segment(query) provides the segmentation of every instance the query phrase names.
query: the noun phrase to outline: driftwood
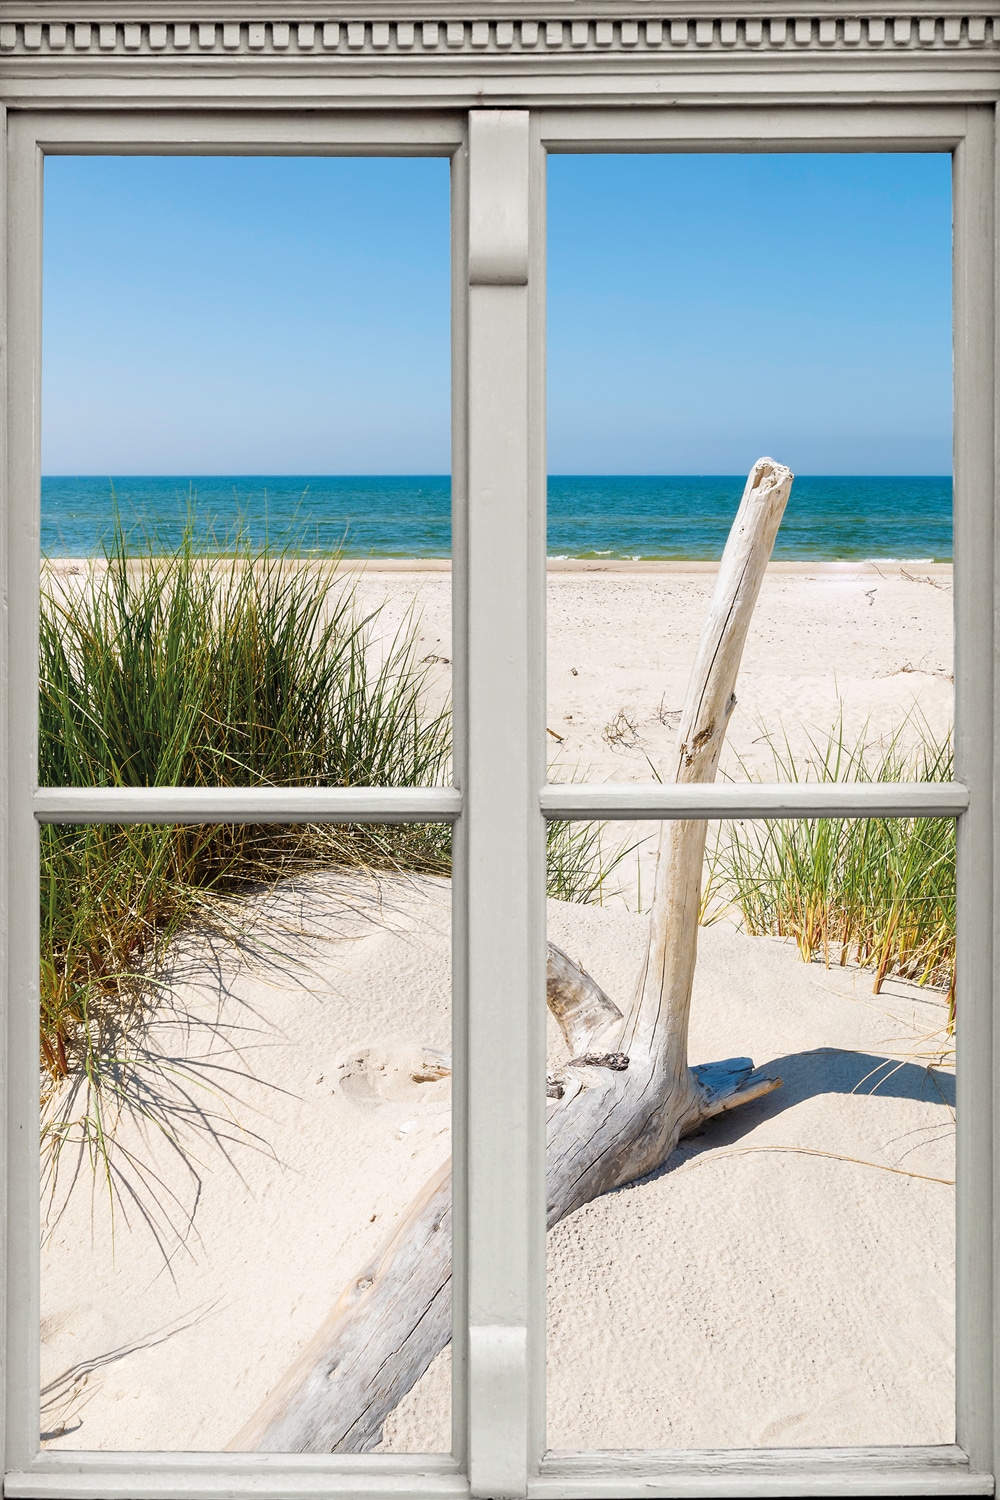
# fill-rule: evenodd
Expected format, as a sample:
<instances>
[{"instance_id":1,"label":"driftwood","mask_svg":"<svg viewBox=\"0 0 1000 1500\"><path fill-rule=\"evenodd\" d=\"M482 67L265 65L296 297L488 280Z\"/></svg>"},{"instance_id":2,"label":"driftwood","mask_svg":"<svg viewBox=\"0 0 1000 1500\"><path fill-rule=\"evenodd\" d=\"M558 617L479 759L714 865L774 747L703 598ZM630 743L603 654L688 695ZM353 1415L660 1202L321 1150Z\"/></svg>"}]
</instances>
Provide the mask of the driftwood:
<instances>
[{"instance_id":1,"label":"driftwood","mask_svg":"<svg viewBox=\"0 0 1000 1500\"><path fill-rule=\"evenodd\" d=\"M688 1018L695 963L706 822L693 820L662 823L647 951L634 1001L626 1015L562 950L549 945L548 1003L562 1030L572 1059L548 1079L547 1190L550 1226L598 1195L643 1176L663 1163L682 1136L697 1129L705 1120L770 1092L781 1080L756 1076L749 1058L690 1068L687 1059ZM451 1166L446 1166L413 1204L391 1239L345 1290L327 1320L230 1448L273 1452L364 1452L379 1444L383 1422L451 1337ZM680 723L673 774L677 782L713 781L729 717L735 704L735 681L753 609L790 489L791 472L763 458L752 470L724 553Z\"/></svg>"}]
</instances>

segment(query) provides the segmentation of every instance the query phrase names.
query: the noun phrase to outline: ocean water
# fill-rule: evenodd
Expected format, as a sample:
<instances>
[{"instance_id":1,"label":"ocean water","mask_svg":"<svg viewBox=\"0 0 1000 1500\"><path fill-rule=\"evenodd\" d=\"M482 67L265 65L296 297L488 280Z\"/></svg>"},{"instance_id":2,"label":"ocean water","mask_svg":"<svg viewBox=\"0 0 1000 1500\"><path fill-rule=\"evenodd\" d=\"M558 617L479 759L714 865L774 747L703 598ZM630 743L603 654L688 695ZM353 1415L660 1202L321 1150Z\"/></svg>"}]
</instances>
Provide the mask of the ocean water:
<instances>
[{"instance_id":1,"label":"ocean water","mask_svg":"<svg viewBox=\"0 0 1000 1500\"><path fill-rule=\"evenodd\" d=\"M269 540L301 554L343 552L349 556L446 557L450 550L450 479L446 476L162 476L154 477L44 477L42 483L42 548L50 556L100 555L113 532L115 509L135 545L151 538L157 551L173 550L189 526L199 549L227 551L239 527L255 545ZM550 476L548 490L548 551L552 557L711 560L720 557L743 488L744 476ZM773 553L785 560L874 559L951 560L952 550L952 484L948 476L798 476Z\"/></svg>"}]
</instances>

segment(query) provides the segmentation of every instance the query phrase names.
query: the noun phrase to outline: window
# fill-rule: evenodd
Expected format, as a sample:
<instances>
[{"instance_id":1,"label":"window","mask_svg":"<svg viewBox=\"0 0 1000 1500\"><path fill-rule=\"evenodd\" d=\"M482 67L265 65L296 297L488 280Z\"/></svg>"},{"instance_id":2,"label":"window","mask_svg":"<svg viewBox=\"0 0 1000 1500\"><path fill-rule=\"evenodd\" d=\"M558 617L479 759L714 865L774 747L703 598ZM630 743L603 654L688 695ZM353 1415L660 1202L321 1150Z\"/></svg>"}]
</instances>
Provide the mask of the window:
<instances>
[{"instance_id":1,"label":"window","mask_svg":"<svg viewBox=\"0 0 1000 1500\"><path fill-rule=\"evenodd\" d=\"M685 1493L992 1493L992 1203L994 392L993 104L997 83L982 59L987 22L954 18L852 19L740 19L583 21L84 23L18 20L0 26L8 115L5 781L8 806L4 871L7 1026L7 1494L24 1497L364 1494L585 1497ZM454 845L454 1456L38 1453L37 912L38 825L55 821L192 821L404 821L452 824ZM450 155L453 169L453 491L455 787L38 789L35 757L39 459L40 160L44 153ZM959 1241L957 1445L940 1448L545 1454L545 1214L544 858L546 820L763 817L776 815L957 817L962 1023L958 1030ZM956 782L842 785L547 784L544 757L545 478L544 405L545 154L580 151L738 151L750 148L789 151L953 151L955 174L955 364ZM688 94L684 108L650 101L659 90ZM835 56L836 86L821 70Z\"/></svg>"}]
</instances>

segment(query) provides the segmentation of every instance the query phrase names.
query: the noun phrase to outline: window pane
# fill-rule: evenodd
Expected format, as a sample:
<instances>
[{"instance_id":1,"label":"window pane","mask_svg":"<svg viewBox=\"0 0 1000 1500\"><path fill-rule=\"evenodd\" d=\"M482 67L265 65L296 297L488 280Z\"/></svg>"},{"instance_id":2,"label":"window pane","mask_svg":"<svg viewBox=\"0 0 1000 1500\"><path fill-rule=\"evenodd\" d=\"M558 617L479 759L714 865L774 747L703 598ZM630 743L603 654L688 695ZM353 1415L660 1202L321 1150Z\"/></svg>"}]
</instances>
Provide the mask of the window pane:
<instances>
[{"instance_id":1,"label":"window pane","mask_svg":"<svg viewBox=\"0 0 1000 1500\"><path fill-rule=\"evenodd\" d=\"M793 757L797 774L819 773L830 740L893 742L902 753L895 777L912 774L906 758L927 732L941 739L952 722L950 160L947 155L785 155L550 156L548 166L548 437L549 441L548 746L551 779L648 780L653 772L667 777L686 686L717 570L751 465L767 454L796 473L749 634L720 771L727 777L775 779L774 752Z\"/></svg>"},{"instance_id":2,"label":"window pane","mask_svg":"<svg viewBox=\"0 0 1000 1500\"><path fill-rule=\"evenodd\" d=\"M450 1451L450 832L442 826L98 826L42 829L42 1444L58 1450ZM428 1229L413 1205L433 1178L443 1249L426 1285L401 1288L388 1243ZM423 1364L396 1357L384 1410L370 1399L375 1371L387 1366L402 1320L378 1318L406 1296L423 1327ZM310 1350L324 1370L319 1399L286 1419L303 1381L294 1364ZM438 1349L419 1402L405 1394Z\"/></svg>"},{"instance_id":3,"label":"window pane","mask_svg":"<svg viewBox=\"0 0 1000 1500\"><path fill-rule=\"evenodd\" d=\"M42 493L43 715L62 722L61 754L43 742L42 780L51 784L426 784L447 777L450 730L450 499L449 168L439 159L51 157L47 159Z\"/></svg>"},{"instance_id":4,"label":"window pane","mask_svg":"<svg viewBox=\"0 0 1000 1500\"><path fill-rule=\"evenodd\" d=\"M549 1199L555 1223L548 1235L548 1446L554 1449L797 1447L954 1442L954 963L955 903L954 822L944 819L738 821L710 827L702 885L702 925L692 930L670 901L679 885L615 888L634 851L591 893L548 901L548 936L564 954L549 965ZM608 831L571 823L560 836L567 844L603 836L605 867L613 854ZM709 1118L705 1092L689 1093L687 1065L728 1109ZM692 843L684 869L700 857L696 824L672 824ZM575 1195L559 1165L573 1145ZM687 1038L683 1005L697 940ZM608 999L597 1002L574 966L582 967ZM575 1019L576 1034L564 1035L551 1012ZM669 918L661 948L654 936L665 911ZM674 1147L671 1126L679 1121L685 1133ZM625 1017L600 1013L609 1000Z\"/></svg>"}]
</instances>

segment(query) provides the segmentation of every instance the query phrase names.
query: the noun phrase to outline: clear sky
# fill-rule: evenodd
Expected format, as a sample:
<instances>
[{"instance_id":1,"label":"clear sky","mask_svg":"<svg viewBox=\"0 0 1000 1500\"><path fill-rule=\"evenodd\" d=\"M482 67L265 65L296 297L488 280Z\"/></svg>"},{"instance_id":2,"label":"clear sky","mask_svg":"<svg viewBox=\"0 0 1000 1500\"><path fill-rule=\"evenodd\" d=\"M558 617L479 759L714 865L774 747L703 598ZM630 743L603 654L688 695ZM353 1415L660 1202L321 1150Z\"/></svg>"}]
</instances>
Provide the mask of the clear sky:
<instances>
[{"instance_id":1,"label":"clear sky","mask_svg":"<svg viewBox=\"0 0 1000 1500\"><path fill-rule=\"evenodd\" d=\"M43 471L54 474L441 474L449 469L449 323L448 164L443 160L67 157L46 161ZM950 471L950 163L946 155L556 156L549 161L549 469L556 473L735 473L768 451L801 473L944 473Z\"/></svg>"}]
</instances>

